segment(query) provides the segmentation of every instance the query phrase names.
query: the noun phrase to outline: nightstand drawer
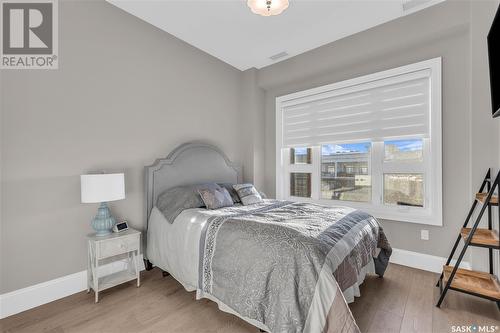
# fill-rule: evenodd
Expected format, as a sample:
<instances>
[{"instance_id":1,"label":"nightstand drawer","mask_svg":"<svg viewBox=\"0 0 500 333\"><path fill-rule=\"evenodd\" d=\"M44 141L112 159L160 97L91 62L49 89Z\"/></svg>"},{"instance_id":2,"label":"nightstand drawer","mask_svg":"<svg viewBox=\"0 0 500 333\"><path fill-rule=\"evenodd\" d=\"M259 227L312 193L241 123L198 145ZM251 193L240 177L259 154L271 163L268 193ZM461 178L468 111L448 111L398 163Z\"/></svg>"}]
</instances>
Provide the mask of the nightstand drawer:
<instances>
[{"instance_id":1,"label":"nightstand drawer","mask_svg":"<svg viewBox=\"0 0 500 333\"><path fill-rule=\"evenodd\" d=\"M122 237L114 239L111 239L99 242L99 259L101 259L121 254L126 253L130 251L137 250L139 249L139 243L140 241L138 235L132 235L127 237Z\"/></svg>"}]
</instances>

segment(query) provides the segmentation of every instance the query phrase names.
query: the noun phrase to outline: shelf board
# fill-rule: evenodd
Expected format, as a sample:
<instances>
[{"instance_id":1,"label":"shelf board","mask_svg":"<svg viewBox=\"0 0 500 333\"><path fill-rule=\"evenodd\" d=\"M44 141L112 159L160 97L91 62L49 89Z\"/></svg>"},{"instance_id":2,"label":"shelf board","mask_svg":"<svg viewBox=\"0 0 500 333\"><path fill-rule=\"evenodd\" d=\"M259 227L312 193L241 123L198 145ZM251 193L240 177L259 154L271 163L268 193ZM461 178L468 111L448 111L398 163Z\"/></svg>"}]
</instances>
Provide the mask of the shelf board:
<instances>
[{"instance_id":1,"label":"shelf board","mask_svg":"<svg viewBox=\"0 0 500 333\"><path fill-rule=\"evenodd\" d=\"M486 198L488 194L489 193L477 193L476 196L476 200L477 200L483 204L485 203ZM499 200L498 196L492 196L490 200L490 204L493 205L497 206L499 204Z\"/></svg>"},{"instance_id":2,"label":"shelf board","mask_svg":"<svg viewBox=\"0 0 500 333\"><path fill-rule=\"evenodd\" d=\"M115 286L135 279L137 278L136 274L128 270L124 270L112 274L100 277L99 278L99 291L101 291ZM92 289L96 290L95 289L93 283L91 283Z\"/></svg>"},{"instance_id":3,"label":"shelf board","mask_svg":"<svg viewBox=\"0 0 500 333\"><path fill-rule=\"evenodd\" d=\"M450 287L460 290L492 298L500 301L500 285L494 275L488 273L464 269L459 268L456 273ZM444 265L443 270L444 275L443 278L445 284L448 280L454 267Z\"/></svg>"},{"instance_id":4,"label":"shelf board","mask_svg":"<svg viewBox=\"0 0 500 333\"><path fill-rule=\"evenodd\" d=\"M472 238L471 245L490 247L495 248L499 248L500 244L499 235L497 231L487 229L477 228ZM465 241L469 235L471 228L461 228L461 235L464 240Z\"/></svg>"}]
</instances>

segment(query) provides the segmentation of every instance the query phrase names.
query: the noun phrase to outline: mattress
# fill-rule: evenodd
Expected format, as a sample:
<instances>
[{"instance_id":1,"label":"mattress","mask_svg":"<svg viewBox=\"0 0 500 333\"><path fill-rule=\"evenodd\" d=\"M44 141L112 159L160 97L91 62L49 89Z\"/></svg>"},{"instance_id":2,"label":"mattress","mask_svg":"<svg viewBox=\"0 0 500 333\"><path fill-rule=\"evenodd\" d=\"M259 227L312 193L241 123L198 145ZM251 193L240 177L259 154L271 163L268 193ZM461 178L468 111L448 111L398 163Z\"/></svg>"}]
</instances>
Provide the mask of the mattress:
<instances>
[{"instance_id":1,"label":"mattress","mask_svg":"<svg viewBox=\"0 0 500 333\"><path fill-rule=\"evenodd\" d=\"M184 210L181 214L179 214L173 223L169 223L160 211L155 206L151 212L148 224L147 245L147 258L156 266L169 273L189 291L193 291L197 289L198 279L199 255L199 247L201 232L209 216L206 209L197 208Z\"/></svg>"}]
</instances>

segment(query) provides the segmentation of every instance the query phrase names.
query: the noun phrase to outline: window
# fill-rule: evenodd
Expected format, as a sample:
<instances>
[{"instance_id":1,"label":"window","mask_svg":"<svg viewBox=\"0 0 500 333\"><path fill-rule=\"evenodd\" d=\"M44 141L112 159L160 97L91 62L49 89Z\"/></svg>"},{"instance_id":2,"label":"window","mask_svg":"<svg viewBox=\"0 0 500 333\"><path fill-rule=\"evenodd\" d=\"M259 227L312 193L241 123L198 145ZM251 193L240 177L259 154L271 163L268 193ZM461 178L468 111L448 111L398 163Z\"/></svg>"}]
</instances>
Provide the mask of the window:
<instances>
[{"instance_id":1,"label":"window","mask_svg":"<svg viewBox=\"0 0 500 333\"><path fill-rule=\"evenodd\" d=\"M307 198L311 197L311 173L290 173L290 196L303 197Z\"/></svg>"},{"instance_id":2,"label":"window","mask_svg":"<svg viewBox=\"0 0 500 333\"><path fill-rule=\"evenodd\" d=\"M423 200L423 174L384 174L384 204L421 207L424 207Z\"/></svg>"},{"instance_id":3,"label":"window","mask_svg":"<svg viewBox=\"0 0 500 333\"><path fill-rule=\"evenodd\" d=\"M291 148L290 157L290 164L311 164L311 149L309 148L301 147L297 147L295 148Z\"/></svg>"},{"instance_id":4,"label":"window","mask_svg":"<svg viewBox=\"0 0 500 333\"><path fill-rule=\"evenodd\" d=\"M384 141L384 161L423 161L423 143L422 139L414 139L412 140L400 140Z\"/></svg>"},{"instance_id":5,"label":"window","mask_svg":"<svg viewBox=\"0 0 500 333\"><path fill-rule=\"evenodd\" d=\"M442 225L441 151L441 58L422 62L277 98L277 110L276 127L277 141L276 186L278 198L313 201L329 205L342 205L365 210L380 218L427 224Z\"/></svg>"},{"instance_id":6,"label":"window","mask_svg":"<svg viewBox=\"0 0 500 333\"><path fill-rule=\"evenodd\" d=\"M321 199L333 199L347 201L352 201L367 202L371 201L371 177L369 171L371 143L366 141L365 143L349 144L327 144L321 146Z\"/></svg>"},{"instance_id":7,"label":"window","mask_svg":"<svg viewBox=\"0 0 500 333\"><path fill-rule=\"evenodd\" d=\"M424 176L425 170L423 148L423 139L406 139L404 140L394 140L384 141L384 161L382 169L384 170L383 193L383 201L385 205L393 205L419 207L424 207Z\"/></svg>"}]
</instances>

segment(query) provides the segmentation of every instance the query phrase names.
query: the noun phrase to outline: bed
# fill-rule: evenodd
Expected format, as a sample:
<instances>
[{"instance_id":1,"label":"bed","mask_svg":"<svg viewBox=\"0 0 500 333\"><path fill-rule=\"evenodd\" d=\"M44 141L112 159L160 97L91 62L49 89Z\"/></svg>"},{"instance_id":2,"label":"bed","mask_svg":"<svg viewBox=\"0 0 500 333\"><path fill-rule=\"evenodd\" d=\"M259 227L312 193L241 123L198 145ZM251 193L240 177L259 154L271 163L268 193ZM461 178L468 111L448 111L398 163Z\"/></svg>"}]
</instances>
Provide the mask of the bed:
<instances>
[{"instance_id":1,"label":"bed","mask_svg":"<svg viewBox=\"0 0 500 333\"><path fill-rule=\"evenodd\" d=\"M266 332L360 332L347 305L360 295L359 287L367 274L383 275L392 251L382 229L375 218L366 213L346 207L329 207L312 204L267 199L259 203L246 206L238 205L212 210L197 207L182 210L172 221L168 221L165 214L156 205L159 196L167 190L180 186L208 183L241 183L241 168L230 161L220 149L207 143L188 143L180 146L166 157L145 168L146 202L145 216L147 223L146 250L147 266L154 265L169 273L189 291L196 291L197 299L206 298L216 302L221 310L231 313Z\"/></svg>"}]
</instances>

